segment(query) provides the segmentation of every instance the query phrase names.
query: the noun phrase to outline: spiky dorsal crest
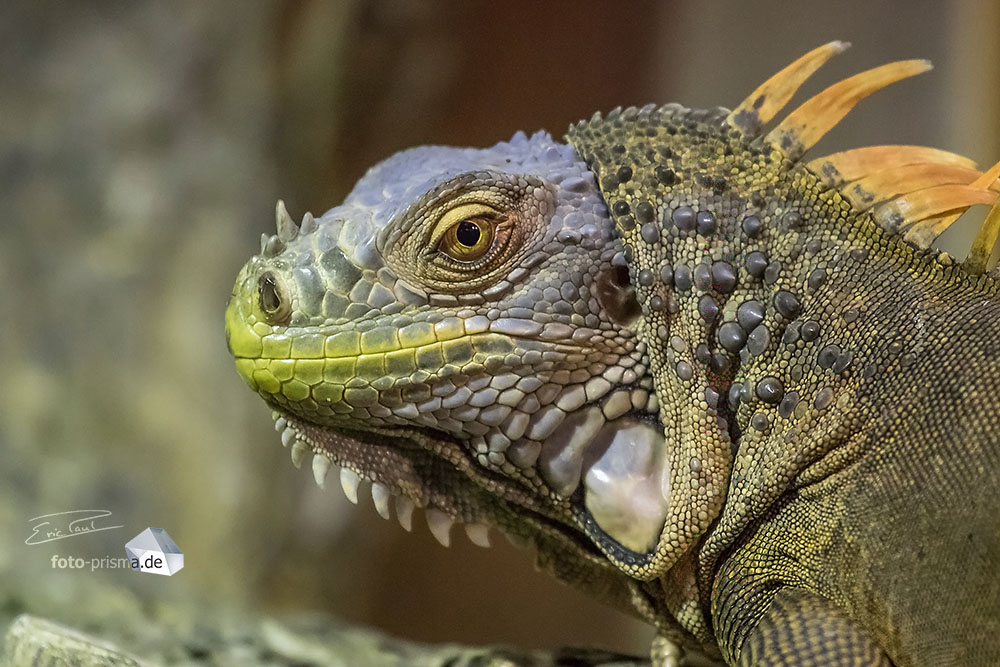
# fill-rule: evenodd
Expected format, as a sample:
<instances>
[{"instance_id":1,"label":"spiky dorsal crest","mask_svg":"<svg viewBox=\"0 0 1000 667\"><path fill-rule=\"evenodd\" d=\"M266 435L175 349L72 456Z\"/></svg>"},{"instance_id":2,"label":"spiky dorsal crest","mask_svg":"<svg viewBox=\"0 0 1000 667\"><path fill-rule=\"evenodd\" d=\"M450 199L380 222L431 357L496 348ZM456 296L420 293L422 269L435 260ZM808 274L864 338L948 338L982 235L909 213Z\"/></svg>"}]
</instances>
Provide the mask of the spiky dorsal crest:
<instances>
[{"instance_id":1,"label":"spiky dorsal crest","mask_svg":"<svg viewBox=\"0 0 1000 667\"><path fill-rule=\"evenodd\" d=\"M969 273L984 273L1000 232L1000 163L981 174L972 161L950 152L925 147L889 145L857 148L813 160L804 165L828 186L837 188L857 212L870 211L879 225L924 250L972 205L993 205L974 242L964 266ZM789 159L796 162L865 97L897 81L930 70L930 64L922 59L890 63L861 73L834 84L805 102L789 114L761 139ZM726 121L749 139L757 138L764 124L772 120L807 79L834 55L843 52L849 45L843 42L831 42L809 52L767 80L729 114Z\"/></svg>"},{"instance_id":2,"label":"spiky dorsal crest","mask_svg":"<svg viewBox=\"0 0 1000 667\"><path fill-rule=\"evenodd\" d=\"M763 83L729 114L727 122L749 136L756 136L764 124L770 122L774 117L790 100L804 82L831 58L850 47L848 42L833 41L810 51Z\"/></svg>"}]
</instances>

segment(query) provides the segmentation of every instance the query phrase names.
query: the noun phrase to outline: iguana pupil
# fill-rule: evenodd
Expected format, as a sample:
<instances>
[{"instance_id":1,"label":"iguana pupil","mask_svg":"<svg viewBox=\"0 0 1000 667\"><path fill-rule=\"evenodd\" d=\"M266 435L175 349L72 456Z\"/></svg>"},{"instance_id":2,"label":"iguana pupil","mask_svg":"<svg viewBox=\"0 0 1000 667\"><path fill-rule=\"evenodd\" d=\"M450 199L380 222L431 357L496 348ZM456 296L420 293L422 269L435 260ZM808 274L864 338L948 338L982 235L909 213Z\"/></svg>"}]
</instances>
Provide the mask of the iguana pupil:
<instances>
[{"instance_id":1,"label":"iguana pupil","mask_svg":"<svg viewBox=\"0 0 1000 667\"><path fill-rule=\"evenodd\" d=\"M480 227L476 223L466 220L459 223L456 233L456 237L459 243L470 248L474 247L479 241L482 235Z\"/></svg>"}]
</instances>

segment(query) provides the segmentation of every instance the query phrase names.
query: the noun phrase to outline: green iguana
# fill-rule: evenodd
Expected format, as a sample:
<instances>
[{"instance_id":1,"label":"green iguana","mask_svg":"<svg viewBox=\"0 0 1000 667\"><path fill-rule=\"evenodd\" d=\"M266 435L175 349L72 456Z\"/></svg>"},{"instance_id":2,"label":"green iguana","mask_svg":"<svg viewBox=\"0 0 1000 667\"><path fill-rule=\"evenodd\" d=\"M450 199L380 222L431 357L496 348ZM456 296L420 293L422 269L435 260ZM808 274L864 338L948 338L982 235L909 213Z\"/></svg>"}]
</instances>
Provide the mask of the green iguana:
<instances>
[{"instance_id":1,"label":"green iguana","mask_svg":"<svg viewBox=\"0 0 1000 667\"><path fill-rule=\"evenodd\" d=\"M983 174L965 157L921 146L875 146L805 161L802 156L863 97L893 82L929 70L927 61L896 62L858 74L826 89L765 130L805 80L846 44L834 42L809 52L764 83L735 109L692 110L673 104L611 111L570 127L564 144L542 132L481 149L430 146L403 151L369 170L339 207L295 224L279 201L276 232L240 272L226 315L227 338L242 378L267 401L296 466L308 455L319 485L335 465L349 499L368 481L378 513L388 518L391 502L407 530L415 507L424 509L431 532L446 546L453 523L461 523L474 543L486 545L491 527L535 548L542 569L655 625L661 637L653 656L662 664L678 664L669 641L739 665L1000 665L1000 302L997 278L986 270L1000 226L1000 206L994 206L964 263L930 245L969 206L997 201L999 165Z\"/></svg>"}]
</instances>

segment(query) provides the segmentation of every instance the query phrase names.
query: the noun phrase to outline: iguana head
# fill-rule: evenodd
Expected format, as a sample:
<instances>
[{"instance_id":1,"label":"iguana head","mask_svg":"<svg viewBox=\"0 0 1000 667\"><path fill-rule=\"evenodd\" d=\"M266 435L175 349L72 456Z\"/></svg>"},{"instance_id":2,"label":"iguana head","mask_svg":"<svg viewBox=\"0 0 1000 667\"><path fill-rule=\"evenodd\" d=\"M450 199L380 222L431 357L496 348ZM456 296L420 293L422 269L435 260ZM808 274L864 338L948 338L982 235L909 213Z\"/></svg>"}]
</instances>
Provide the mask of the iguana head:
<instances>
[{"instance_id":1,"label":"iguana head","mask_svg":"<svg viewBox=\"0 0 1000 667\"><path fill-rule=\"evenodd\" d=\"M555 568L582 572L590 561L605 566L600 549L644 553L654 548L666 515L667 454L642 347L628 326L639 314L610 216L591 172L571 148L540 132L529 138L519 133L510 141L482 150L426 146L402 152L369 170L342 204L318 218L294 223L279 203L276 235L262 238L262 250L240 272L226 316L227 337L241 377L271 405L282 437L297 464L310 451L317 481L322 485L332 463L338 467L346 494L355 500L360 480L370 481L377 510L388 517L390 498L407 528L414 505L426 510L431 531L446 545L452 521L462 522L475 542L485 540L485 526L492 526L550 552L541 557L566 563Z\"/></svg>"}]
</instances>

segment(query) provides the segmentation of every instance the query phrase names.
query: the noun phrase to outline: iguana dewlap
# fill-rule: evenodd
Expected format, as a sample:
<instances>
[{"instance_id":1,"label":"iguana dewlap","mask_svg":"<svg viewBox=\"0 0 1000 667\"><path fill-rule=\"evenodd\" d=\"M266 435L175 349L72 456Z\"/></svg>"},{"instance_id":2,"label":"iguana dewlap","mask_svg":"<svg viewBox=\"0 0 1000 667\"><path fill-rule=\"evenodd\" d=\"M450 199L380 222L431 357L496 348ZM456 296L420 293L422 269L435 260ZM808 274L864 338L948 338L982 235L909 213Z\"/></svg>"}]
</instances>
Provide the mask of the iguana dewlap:
<instances>
[{"instance_id":1,"label":"iguana dewlap","mask_svg":"<svg viewBox=\"0 0 1000 667\"><path fill-rule=\"evenodd\" d=\"M368 480L377 511L387 518L394 507L407 530L415 507L424 509L431 530L446 546L456 521L476 544L486 544L491 526L536 549L542 568L656 625L663 637L741 665L1000 665L1000 308L997 278L985 271L1000 227L1000 206L994 206L964 263L931 249L930 243L971 205L997 202L999 166L981 174L967 158L918 146L870 146L804 162L803 155L862 98L888 84L929 69L923 60L888 64L834 84L767 129L806 78L846 45L834 41L803 56L759 87L734 110L691 110L675 105L617 110L571 127L563 145L543 132L482 149L423 147L405 151L370 169L340 207L295 224L279 202L276 232L241 271L226 316L227 336L241 377L269 403L296 466L309 454L320 486L334 465L349 498Z\"/></svg>"}]
</instances>

